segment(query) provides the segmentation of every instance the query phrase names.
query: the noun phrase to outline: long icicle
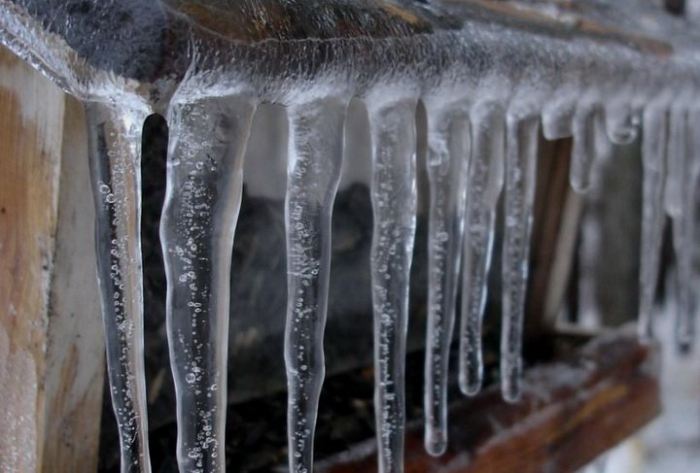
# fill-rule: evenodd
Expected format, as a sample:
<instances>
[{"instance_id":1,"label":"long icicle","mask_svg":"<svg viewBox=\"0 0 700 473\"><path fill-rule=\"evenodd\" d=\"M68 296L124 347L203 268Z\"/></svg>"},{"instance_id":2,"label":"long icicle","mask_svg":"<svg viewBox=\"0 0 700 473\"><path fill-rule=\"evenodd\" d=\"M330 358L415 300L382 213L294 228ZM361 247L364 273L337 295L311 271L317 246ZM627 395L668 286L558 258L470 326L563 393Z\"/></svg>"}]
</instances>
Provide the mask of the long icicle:
<instances>
[{"instance_id":1,"label":"long icicle","mask_svg":"<svg viewBox=\"0 0 700 473\"><path fill-rule=\"evenodd\" d=\"M168 284L167 297L167 326L172 370L176 391L178 430L177 456L180 472L225 472L224 445L226 410L230 276L232 245L241 202L243 182L242 169L243 157L254 107L245 97L226 100L204 100L196 103L174 104L168 114L171 130L167 174L167 190L161 223L161 236Z\"/></svg>"},{"instance_id":2,"label":"long icicle","mask_svg":"<svg viewBox=\"0 0 700 473\"><path fill-rule=\"evenodd\" d=\"M148 112L144 110L122 110L102 103L87 103L85 107L89 132L90 162L96 213L96 239L97 267L105 334L108 373L112 401L119 431L121 464L122 473L140 472L147 473L151 471L148 443L147 410L143 350L143 286L140 230L141 210L141 145L142 127Z\"/></svg>"},{"instance_id":3,"label":"long icicle","mask_svg":"<svg viewBox=\"0 0 700 473\"><path fill-rule=\"evenodd\" d=\"M520 398L522 389L522 344L524 315L528 274L528 262L533 213L533 205L536 177L537 154L539 134L539 120L531 117L521 118L508 114L507 121L505 171L505 219L503 253L503 313L501 347L501 371L503 396L507 401L514 402Z\"/></svg>"},{"instance_id":4,"label":"long icicle","mask_svg":"<svg viewBox=\"0 0 700 473\"><path fill-rule=\"evenodd\" d=\"M431 455L440 455L445 452L447 445L447 386L449 371L449 353L454 328L456 299L458 287L464 225L465 196L469 153L469 123L467 113L453 110L429 110L428 115L428 147L427 168L430 186L430 207L428 237L428 271L429 275L424 397L425 421L425 448Z\"/></svg>"},{"instance_id":5,"label":"long icicle","mask_svg":"<svg viewBox=\"0 0 700 473\"><path fill-rule=\"evenodd\" d=\"M377 431L379 473L403 473L404 432L405 428L405 361L410 271L412 260L416 221L416 180L415 157L416 153L415 100L402 100L387 104L372 104L369 112L373 165L371 191L374 219L374 228L371 253L371 268L374 320L375 390L374 400Z\"/></svg>"},{"instance_id":6,"label":"long icicle","mask_svg":"<svg viewBox=\"0 0 700 473\"><path fill-rule=\"evenodd\" d=\"M644 112L643 121L642 144L643 179L643 200L641 246L640 281L640 308L638 326L638 332L641 339L647 342L653 338L654 334L653 312L654 306L654 299L658 278L661 247L665 217L663 200L665 177L665 164L667 140L667 111L648 107Z\"/></svg>"},{"instance_id":7,"label":"long icicle","mask_svg":"<svg viewBox=\"0 0 700 473\"><path fill-rule=\"evenodd\" d=\"M333 206L340 178L343 152L343 137L346 102L331 98L293 107L289 111L289 138L288 175L285 216L287 245L287 318L285 338L285 356L288 390L288 422L289 468L292 473L311 473L313 469L313 447L319 400L325 372L323 343L327 312L331 254L331 222Z\"/></svg>"},{"instance_id":8,"label":"long icicle","mask_svg":"<svg viewBox=\"0 0 700 473\"><path fill-rule=\"evenodd\" d=\"M697 183L697 167L693 159L693 149L689 144L692 134L687 112L672 115L671 122L669 146L669 160L676 160L677 172L675 183L679 188L672 194L667 193L671 200L667 203L668 209L672 216L673 230L673 244L676 257L678 292L675 334L676 345L681 352L688 352L692 349L695 333L695 310L694 297L695 289L694 266L695 261L694 257L696 237L695 206L695 195ZM671 141L677 141L672 146Z\"/></svg>"},{"instance_id":9,"label":"long icicle","mask_svg":"<svg viewBox=\"0 0 700 473\"><path fill-rule=\"evenodd\" d=\"M505 131L504 110L500 105L493 103L483 103L475 106L471 113L472 129L472 149L468 175L465 220L465 230L462 269L461 321L459 359L459 382L461 391L466 395L474 395L479 392L483 383L483 365L481 341L482 323L487 296L487 287L495 230L496 208L503 185L503 175L505 144Z\"/></svg>"}]
</instances>

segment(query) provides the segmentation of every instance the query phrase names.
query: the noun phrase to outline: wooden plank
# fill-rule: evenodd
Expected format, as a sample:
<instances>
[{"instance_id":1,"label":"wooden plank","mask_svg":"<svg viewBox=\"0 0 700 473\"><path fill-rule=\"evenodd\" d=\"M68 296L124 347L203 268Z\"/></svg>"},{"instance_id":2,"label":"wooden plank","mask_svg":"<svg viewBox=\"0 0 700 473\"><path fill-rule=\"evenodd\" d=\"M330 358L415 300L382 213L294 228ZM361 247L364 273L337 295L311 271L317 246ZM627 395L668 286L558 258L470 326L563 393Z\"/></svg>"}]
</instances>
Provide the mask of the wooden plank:
<instances>
[{"instance_id":1,"label":"wooden plank","mask_svg":"<svg viewBox=\"0 0 700 473\"><path fill-rule=\"evenodd\" d=\"M45 371L46 328L49 288L57 215L58 178L63 129L64 95L60 90L32 71L17 58L3 50L0 54L0 358L0 395L4 405L0 412L0 464L5 471L28 472L39 471L41 463L41 433L44 427L43 415L45 400L41 384Z\"/></svg>"},{"instance_id":2,"label":"wooden plank","mask_svg":"<svg viewBox=\"0 0 700 473\"><path fill-rule=\"evenodd\" d=\"M84 125L75 116L76 103L72 103L67 111L65 94L5 49L0 49L0 399L4 403L0 413L0 470L22 473L42 471L61 472L95 470L102 384L102 359L100 317L95 295L93 252L89 187L84 137L79 136ZM67 112L71 124L63 127ZM61 171L62 156L66 167Z\"/></svg>"},{"instance_id":3,"label":"wooden plank","mask_svg":"<svg viewBox=\"0 0 700 473\"><path fill-rule=\"evenodd\" d=\"M65 109L64 130L59 196L58 220L48 316L48 341L46 357L47 363L44 388L46 397L45 430L43 437L44 472L48 473L97 471L104 370L104 346L94 248L94 210L88 164L86 128L83 105L67 96Z\"/></svg>"},{"instance_id":4,"label":"wooden plank","mask_svg":"<svg viewBox=\"0 0 700 473\"><path fill-rule=\"evenodd\" d=\"M574 472L645 425L660 412L660 395L656 372L658 361L657 347L640 346L632 329L628 327L624 330L602 336L586 345L567 360L537 367L527 371L523 401L512 406L501 400L498 386L492 386L472 400L461 401L450 409L450 445L446 454L435 459L424 451L422 426L409 427L406 443L406 473L450 472L455 473L507 473ZM376 471L374 442L360 446L336 458L321 462L316 473L356 473Z\"/></svg>"}]
</instances>

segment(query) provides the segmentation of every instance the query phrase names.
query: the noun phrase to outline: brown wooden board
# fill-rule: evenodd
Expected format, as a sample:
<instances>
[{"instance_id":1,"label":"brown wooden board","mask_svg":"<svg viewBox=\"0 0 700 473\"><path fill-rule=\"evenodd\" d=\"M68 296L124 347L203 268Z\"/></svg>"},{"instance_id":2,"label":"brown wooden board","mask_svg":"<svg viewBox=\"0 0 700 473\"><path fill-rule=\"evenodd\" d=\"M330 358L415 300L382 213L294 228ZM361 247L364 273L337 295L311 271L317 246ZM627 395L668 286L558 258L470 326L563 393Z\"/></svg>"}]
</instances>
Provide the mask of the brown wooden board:
<instances>
[{"instance_id":1,"label":"brown wooden board","mask_svg":"<svg viewBox=\"0 0 700 473\"><path fill-rule=\"evenodd\" d=\"M406 473L539 473L543 472L562 473L574 472L635 432L660 413L659 387L657 378L658 348L639 345L633 330L627 329L604 335L590 342L565 360L532 368L526 373L525 390L521 403L510 405L501 400L499 386L492 386L473 399L460 401L450 408L450 442L447 453L440 457L430 457L423 448L423 428L417 424L409 428L406 441ZM367 443L339 456L320 463L316 473L360 473L376 471L374 443Z\"/></svg>"}]
</instances>

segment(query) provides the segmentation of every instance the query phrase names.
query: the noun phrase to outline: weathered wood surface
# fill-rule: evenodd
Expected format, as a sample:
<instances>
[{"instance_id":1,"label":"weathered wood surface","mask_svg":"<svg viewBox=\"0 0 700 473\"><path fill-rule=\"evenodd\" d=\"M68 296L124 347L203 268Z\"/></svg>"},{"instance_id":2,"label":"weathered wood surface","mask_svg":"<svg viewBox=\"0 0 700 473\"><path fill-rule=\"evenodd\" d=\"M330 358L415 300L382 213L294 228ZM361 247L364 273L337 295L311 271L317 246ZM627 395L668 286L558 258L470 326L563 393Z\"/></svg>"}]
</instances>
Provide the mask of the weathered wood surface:
<instances>
[{"instance_id":1,"label":"weathered wood surface","mask_svg":"<svg viewBox=\"0 0 700 473\"><path fill-rule=\"evenodd\" d=\"M446 454L437 458L429 456L423 448L423 426L413 426L408 431L406 445L406 473L539 473L543 472L562 473L574 472L645 425L660 412L660 396L657 375L658 354L656 348L639 345L633 330L628 329L602 336L590 342L566 360L531 369L526 374L525 393L522 401L514 406L500 400L500 391L497 386L492 386L472 400L464 400L450 409L450 444ZM376 471L374 442L362 446L337 458L322 462L316 473L359 473Z\"/></svg>"},{"instance_id":2,"label":"weathered wood surface","mask_svg":"<svg viewBox=\"0 0 700 473\"><path fill-rule=\"evenodd\" d=\"M41 471L54 472L90 471L95 470L102 384L102 358L100 316L96 296L88 174L82 123L77 103L66 100L64 93L7 51L0 49L0 401L0 470L20 473Z\"/></svg>"}]
</instances>

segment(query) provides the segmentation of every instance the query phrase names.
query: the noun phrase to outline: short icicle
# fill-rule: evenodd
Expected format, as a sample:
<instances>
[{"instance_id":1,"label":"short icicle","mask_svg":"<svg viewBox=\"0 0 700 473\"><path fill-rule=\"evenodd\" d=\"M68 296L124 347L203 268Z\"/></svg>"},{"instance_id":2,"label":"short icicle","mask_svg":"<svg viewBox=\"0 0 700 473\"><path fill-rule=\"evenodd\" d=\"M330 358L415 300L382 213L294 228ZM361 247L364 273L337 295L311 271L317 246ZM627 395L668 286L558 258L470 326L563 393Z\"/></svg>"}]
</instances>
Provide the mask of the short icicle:
<instances>
[{"instance_id":1,"label":"short icicle","mask_svg":"<svg viewBox=\"0 0 700 473\"><path fill-rule=\"evenodd\" d=\"M503 314L501 344L501 362L502 392L505 399L510 402L515 402L521 397L523 375L522 346L524 315L528 274L528 263L533 214L533 205L536 177L537 154L539 135L539 121L534 117L520 117L509 114L507 118L505 171L505 218L503 252Z\"/></svg>"},{"instance_id":2,"label":"short icicle","mask_svg":"<svg viewBox=\"0 0 700 473\"><path fill-rule=\"evenodd\" d=\"M631 106L622 104L615 104L605 108L605 130L610 141L615 144L620 145L625 145L630 144L637 138L638 132L638 122L639 118L638 114L633 111Z\"/></svg>"},{"instance_id":3,"label":"short icicle","mask_svg":"<svg viewBox=\"0 0 700 473\"><path fill-rule=\"evenodd\" d=\"M459 277L464 221L465 199L470 138L468 115L466 111L433 109L428 104L428 147L427 167L430 189L430 206L428 236L428 271L429 275L424 397L425 421L425 448L431 455L442 455L447 446L447 386L449 371L449 355L455 320L455 308Z\"/></svg>"},{"instance_id":4,"label":"short icicle","mask_svg":"<svg viewBox=\"0 0 700 473\"><path fill-rule=\"evenodd\" d=\"M161 236L168 284L167 297L167 325L171 364L176 390L178 430L177 458L180 471L191 473L225 472L224 443L226 415L230 274L233 239L241 203L243 183L242 164L254 106L247 98L201 100L195 103L174 103L169 111L170 139L167 174L167 190L161 223Z\"/></svg>"},{"instance_id":5,"label":"short icicle","mask_svg":"<svg viewBox=\"0 0 700 473\"><path fill-rule=\"evenodd\" d=\"M481 389L483 382L483 360L481 340L482 323L487 297L487 287L495 229L496 209L503 185L505 141L505 111L501 105L491 102L486 102L475 105L471 112L472 134L471 158L468 172L462 274L461 318L459 360L459 382L461 391L466 395L475 395Z\"/></svg>"},{"instance_id":6,"label":"short icicle","mask_svg":"<svg viewBox=\"0 0 700 473\"><path fill-rule=\"evenodd\" d=\"M289 107L289 143L286 206L287 274L288 295L285 343L285 356L288 390L288 422L289 468L291 473L312 473L314 437L320 395L325 373L323 341L327 315L331 252L331 222L333 206L340 178L343 152L343 136L346 101L331 98Z\"/></svg>"},{"instance_id":7,"label":"short icicle","mask_svg":"<svg viewBox=\"0 0 700 473\"><path fill-rule=\"evenodd\" d=\"M374 400L377 431L379 473L402 473L405 429L405 365L409 286L416 222L416 157L415 100L400 100L389 103L373 103L368 100L373 166L371 193L374 218L374 228L371 253L371 268L374 322L375 388Z\"/></svg>"},{"instance_id":8,"label":"short icicle","mask_svg":"<svg viewBox=\"0 0 700 473\"><path fill-rule=\"evenodd\" d=\"M675 152L682 153L678 160L677 165L678 178L675 182L679 187L677 198L678 212L673 212L675 208L673 202L669 208L672 213L673 233L673 243L676 259L678 292L675 334L676 345L681 352L686 353L692 349L695 336L696 286L695 255L698 238L696 226L696 194L698 186L698 171L697 150L690 145L690 140L698 141L693 132L692 123L688 112L682 115L681 124L671 127L671 140L677 140L681 142L675 144ZM675 127L680 129L675 135L673 132ZM669 159L674 159L669 149Z\"/></svg>"},{"instance_id":9,"label":"short icicle","mask_svg":"<svg viewBox=\"0 0 700 473\"><path fill-rule=\"evenodd\" d=\"M549 140L556 140L571 137L573 132L572 127L572 123L576 108L574 104L561 100L547 104L542 111L542 132L545 138Z\"/></svg>"},{"instance_id":10,"label":"short icicle","mask_svg":"<svg viewBox=\"0 0 700 473\"><path fill-rule=\"evenodd\" d=\"M90 162L96 213L96 240L97 268L105 333L108 375L112 401L120 437L121 473L151 472L149 456L144 358L143 321L143 284L140 227L141 213L141 150L142 126L148 114L147 110L122 109L101 103L90 102L85 105L89 134Z\"/></svg>"},{"instance_id":11,"label":"short icicle","mask_svg":"<svg viewBox=\"0 0 700 473\"><path fill-rule=\"evenodd\" d=\"M570 177L570 182L573 189L578 192L586 192L590 187L593 175L599 136L597 136L596 130L598 126L597 117L598 113L596 107L590 104L580 104L577 108L573 118L572 126L573 136L573 142L571 154Z\"/></svg>"},{"instance_id":12,"label":"short icicle","mask_svg":"<svg viewBox=\"0 0 700 473\"><path fill-rule=\"evenodd\" d=\"M638 326L638 331L641 341L650 342L654 335L654 326L653 321L654 299L657 285L664 224L665 220L664 203L665 162L667 141L667 114L666 110L654 108L646 108L643 115L642 148L643 180L643 194L640 276L640 304Z\"/></svg>"}]
</instances>

